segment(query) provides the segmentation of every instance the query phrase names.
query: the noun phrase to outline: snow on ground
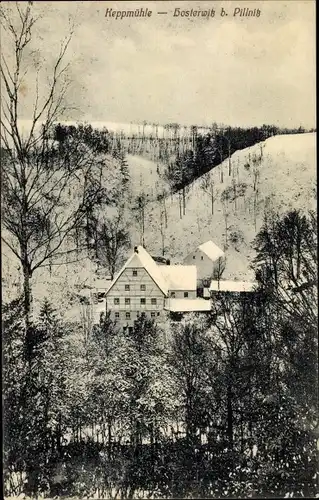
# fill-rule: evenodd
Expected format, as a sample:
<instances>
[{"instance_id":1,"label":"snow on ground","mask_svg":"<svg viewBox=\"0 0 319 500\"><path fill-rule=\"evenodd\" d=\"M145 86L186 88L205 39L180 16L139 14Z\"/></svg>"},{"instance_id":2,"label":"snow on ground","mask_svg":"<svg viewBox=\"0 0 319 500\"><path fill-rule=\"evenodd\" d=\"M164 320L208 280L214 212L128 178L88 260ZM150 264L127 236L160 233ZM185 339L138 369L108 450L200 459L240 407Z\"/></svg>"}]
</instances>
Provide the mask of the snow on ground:
<instances>
[{"instance_id":1,"label":"snow on ground","mask_svg":"<svg viewBox=\"0 0 319 500\"><path fill-rule=\"evenodd\" d=\"M276 136L261 143L237 152L231 156L232 174L228 176L228 159L208 173L214 184L214 214L211 213L211 196L201 189L201 178L192 183L187 192L186 214L180 219L179 194L166 198L167 227L164 231L164 243L167 250L166 255L173 263L181 263L184 257L198 245L211 239L221 248L225 247L226 233L225 212L227 216L228 238L236 233L243 238L237 244L231 242L225 251L227 259L224 279L252 280L254 276L249 266L254 254L251 244L262 223L265 210L272 205L276 211L286 211L292 208L311 209L316 210L316 133ZM89 287L94 286L95 265L85 258L76 264L53 268L53 275L49 277L47 268L36 273L34 292L35 303L39 303L45 295L52 300L55 307L70 311L69 316L77 316L80 306L73 300L80 287ZM162 191L163 184L158 175L156 163L140 157L129 155L127 159L130 170L133 196L146 191L152 200L158 189ZM160 229L161 209L158 202L150 204L146 216L145 244L148 251L153 255L162 255L162 239ZM237 188L242 184L247 184L245 195L237 198L236 202L222 203L221 194L234 183ZM11 281L17 282L16 287L20 288L16 261L9 259L9 255L2 267L3 274L11 275ZM141 243L137 225L132 223L130 227L132 246ZM261 147L263 156L259 167L254 167L253 158L261 155ZM252 187L257 176L256 191ZM224 178L221 183L221 176L222 171Z\"/></svg>"},{"instance_id":2,"label":"snow on ground","mask_svg":"<svg viewBox=\"0 0 319 500\"><path fill-rule=\"evenodd\" d=\"M237 233L243 242L233 243L226 249L227 263L223 279L253 279L253 273L248 267L254 255L251 244L262 224L265 211L272 207L275 211L282 212L295 208L316 210L316 133L275 136L264 142L234 153L231 158L232 174L228 176L228 159L209 172L214 184L214 193L216 200L214 204L214 214L211 213L211 197L200 188L202 179L198 179L188 188L185 217L180 218L178 193L166 200L168 225L165 231L165 245L167 249L167 256L171 258L173 263L179 263L196 246L205 241L211 239L223 249L226 242L226 215L228 240ZM159 203L150 205L147 215L145 242L147 249L153 254L161 254L160 211ZM237 187L241 184L247 184L245 195L237 198L236 202L222 203L221 194L234 183ZM262 152L262 158L259 166L254 166L254 158L260 157ZM132 235L132 241L138 241L139 236L137 230ZM255 191L253 186L255 177L257 178ZM221 176L222 171L224 177L221 183Z\"/></svg>"},{"instance_id":3,"label":"snow on ground","mask_svg":"<svg viewBox=\"0 0 319 500\"><path fill-rule=\"evenodd\" d=\"M158 174L157 168L157 164L152 161L139 156L133 155L127 155L127 161L131 178L131 187L133 196L136 196L142 192L149 195L150 199L154 199L154 196L161 190L162 190L165 183L163 182Z\"/></svg>"}]
</instances>

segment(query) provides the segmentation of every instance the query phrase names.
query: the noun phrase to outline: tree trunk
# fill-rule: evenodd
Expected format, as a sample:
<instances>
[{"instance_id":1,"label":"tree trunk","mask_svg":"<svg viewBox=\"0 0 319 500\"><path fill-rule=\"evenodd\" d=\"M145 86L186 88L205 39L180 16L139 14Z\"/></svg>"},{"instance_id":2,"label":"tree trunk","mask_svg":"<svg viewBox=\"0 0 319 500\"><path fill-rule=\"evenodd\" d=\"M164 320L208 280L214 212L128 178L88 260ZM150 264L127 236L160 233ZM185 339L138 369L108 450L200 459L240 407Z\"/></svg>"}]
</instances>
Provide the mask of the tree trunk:
<instances>
[{"instance_id":1,"label":"tree trunk","mask_svg":"<svg viewBox=\"0 0 319 500\"><path fill-rule=\"evenodd\" d=\"M226 215L225 213L225 247L227 247L228 243L228 214Z\"/></svg>"},{"instance_id":2,"label":"tree trunk","mask_svg":"<svg viewBox=\"0 0 319 500\"><path fill-rule=\"evenodd\" d=\"M256 232L257 229L257 193L256 191L254 198L254 228Z\"/></svg>"},{"instance_id":3,"label":"tree trunk","mask_svg":"<svg viewBox=\"0 0 319 500\"><path fill-rule=\"evenodd\" d=\"M163 229L164 228L161 228L161 232L162 248L162 255L164 258L165 252L165 235Z\"/></svg>"},{"instance_id":4,"label":"tree trunk","mask_svg":"<svg viewBox=\"0 0 319 500\"><path fill-rule=\"evenodd\" d=\"M29 330L31 322L31 310L32 302L31 283L30 283L32 275L30 267L25 250L21 249L22 258L23 280L23 297L24 311L24 315L26 330L27 331Z\"/></svg>"},{"instance_id":5,"label":"tree trunk","mask_svg":"<svg viewBox=\"0 0 319 500\"><path fill-rule=\"evenodd\" d=\"M229 381L227 388L227 429L228 441L230 449L233 450L233 418L232 397L232 393L231 384Z\"/></svg>"},{"instance_id":6,"label":"tree trunk","mask_svg":"<svg viewBox=\"0 0 319 500\"><path fill-rule=\"evenodd\" d=\"M298 281L300 279L301 271L301 229L299 224L299 222L297 226L296 251L297 255L296 272L296 277Z\"/></svg>"},{"instance_id":7,"label":"tree trunk","mask_svg":"<svg viewBox=\"0 0 319 500\"><path fill-rule=\"evenodd\" d=\"M110 269L110 275L112 281L114 278L116 268L115 263L114 261L112 264L111 262Z\"/></svg>"},{"instance_id":8,"label":"tree trunk","mask_svg":"<svg viewBox=\"0 0 319 500\"><path fill-rule=\"evenodd\" d=\"M111 454L112 436L112 424L111 419L109 416L107 424L108 430L108 452L109 458L111 458Z\"/></svg>"},{"instance_id":9,"label":"tree trunk","mask_svg":"<svg viewBox=\"0 0 319 500\"><path fill-rule=\"evenodd\" d=\"M144 248L145 244L144 240L145 228L145 216L144 205L142 208L142 245Z\"/></svg>"},{"instance_id":10,"label":"tree trunk","mask_svg":"<svg viewBox=\"0 0 319 500\"><path fill-rule=\"evenodd\" d=\"M168 222L167 217L167 213L166 208L165 197L163 203L164 204L164 208L165 224L165 228L167 228Z\"/></svg>"}]
</instances>

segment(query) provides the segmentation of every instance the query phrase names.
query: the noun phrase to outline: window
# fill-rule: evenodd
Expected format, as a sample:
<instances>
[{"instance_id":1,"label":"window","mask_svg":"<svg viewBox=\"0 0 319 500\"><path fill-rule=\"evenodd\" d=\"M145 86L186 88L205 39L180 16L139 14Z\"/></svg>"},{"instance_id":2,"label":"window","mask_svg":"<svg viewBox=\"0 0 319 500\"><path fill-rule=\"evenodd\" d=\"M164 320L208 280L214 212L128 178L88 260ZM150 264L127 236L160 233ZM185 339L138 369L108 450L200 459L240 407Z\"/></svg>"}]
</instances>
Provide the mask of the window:
<instances>
[{"instance_id":1,"label":"window","mask_svg":"<svg viewBox=\"0 0 319 500\"><path fill-rule=\"evenodd\" d=\"M140 301L141 304L145 305L146 303L146 299L145 298L141 298Z\"/></svg>"},{"instance_id":2,"label":"window","mask_svg":"<svg viewBox=\"0 0 319 500\"><path fill-rule=\"evenodd\" d=\"M130 319L131 315L130 316L130 312L126 312L126 319Z\"/></svg>"},{"instance_id":3,"label":"window","mask_svg":"<svg viewBox=\"0 0 319 500\"><path fill-rule=\"evenodd\" d=\"M115 318L119 318L120 317L120 313L119 312L115 312Z\"/></svg>"},{"instance_id":4,"label":"window","mask_svg":"<svg viewBox=\"0 0 319 500\"><path fill-rule=\"evenodd\" d=\"M146 291L146 285L145 284L141 284L140 286L140 290L142 291Z\"/></svg>"},{"instance_id":5,"label":"window","mask_svg":"<svg viewBox=\"0 0 319 500\"><path fill-rule=\"evenodd\" d=\"M157 301L157 299L155 298L151 298L151 303L152 305L156 305Z\"/></svg>"},{"instance_id":6,"label":"window","mask_svg":"<svg viewBox=\"0 0 319 500\"><path fill-rule=\"evenodd\" d=\"M184 298L188 298L188 292L184 292Z\"/></svg>"},{"instance_id":7,"label":"window","mask_svg":"<svg viewBox=\"0 0 319 500\"><path fill-rule=\"evenodd\" d=\"M128 305L130 304L130 298L125 298L125 304Z\"/></svg>"},{"instance_id":8,"label":"window","mask_svg":"<svg viewBox=\"0 0 319 500\"><path fill-rule=\"evenodd\" d=\"M160 316L160 312L157 312L157 316Z\"/></svg>"},{"instance_id":9,"label":"window","mask_svg":"<svg viewBox=\"0 0 319 500\"><path fill-rule=\"evenodd\" d=\"M172 297L170 298L175 298L175 292L171 292L170 296Z\"/></svg>"},{"instance_id":10,"label":"window","mask_svg":"<svg viewBox=\"0 0 319 500\"><path fill-rule=\"evenodd\" d=\"M203 260L203 256L201 256L201 260Z\"/></svg>"},{"instance_id":11,"label":"window","mask_svg":"<svg viewBox=\"0 0 319 500\"><path fill-rule=\"evenodd\" d=\"M125 285L125 291L129 291L130 289L130 285L126 284Z\"/></svg>"},{"instance_id":12,"label":"window","mask_svg":"<svg viewBox=\"0 0 319 500\"><path fill-rule=\"evenodd\" d=\"M133 270L132 275L136 277L137 275L137 270Z\"/></svg>"},{"instance_id":13,"label":"window","mask_svg":"<svg viewBox=\"0 0 319 500\"><path fill-rule=\"evenodd\" d=\"M195 257L197 256L193 255L193 259L197 258Z\"/></svg>"},{"instance_id":14,"label":"window","mask_svg":"<svg viewBox=\"0 0 319 500\"><path fill-rule=\"evenodd\" d=\"M114 298L114 303L115 305L119 305L120 303L120 299L118 298Z\"/></svg>"},{"instance_id":15,"label":"window","mask_svg":"<svg viewBox=\"0 0 319 500\"><path fill-rule=\"evenodd\" d=\"M156 313L155 312L151 312L151 317L155 317L156 315Z\"/></svg>"}]
</instances>

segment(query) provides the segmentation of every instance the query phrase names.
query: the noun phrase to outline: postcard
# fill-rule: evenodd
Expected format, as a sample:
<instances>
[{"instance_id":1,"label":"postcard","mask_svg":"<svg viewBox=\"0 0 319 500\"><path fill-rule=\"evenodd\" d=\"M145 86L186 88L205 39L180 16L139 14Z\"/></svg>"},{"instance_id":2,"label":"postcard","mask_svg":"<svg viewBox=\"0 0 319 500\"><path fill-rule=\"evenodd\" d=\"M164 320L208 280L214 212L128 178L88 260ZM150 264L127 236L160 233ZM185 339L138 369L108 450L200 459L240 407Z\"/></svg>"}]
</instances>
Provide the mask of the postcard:
<instances>
[{"instance_id":1,"label":"postcard","mask_svg":"<svg viewBox=\"0 0 319 500\"><path fill-rule=\"evenodd\" d=\"M315 1L309 0L123 1L3 1L1 7L1 214L4 448L3 477L5 498L73 498L78 499L318 497L318 437L317 224L315 78Z\"/></svg>"}]
</instances>

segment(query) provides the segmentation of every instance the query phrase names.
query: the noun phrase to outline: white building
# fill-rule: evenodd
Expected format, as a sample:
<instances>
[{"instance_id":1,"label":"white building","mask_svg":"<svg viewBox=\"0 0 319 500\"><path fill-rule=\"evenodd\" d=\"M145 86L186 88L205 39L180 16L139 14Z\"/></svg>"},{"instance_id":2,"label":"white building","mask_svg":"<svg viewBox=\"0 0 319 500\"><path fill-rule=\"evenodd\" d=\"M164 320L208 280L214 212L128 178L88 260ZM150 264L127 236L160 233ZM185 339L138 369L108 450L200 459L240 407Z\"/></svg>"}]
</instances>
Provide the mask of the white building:
<instances>
[{"instance_id":1,"label":"white building","mask_svg":"<svg viewBox=\"0 0 319 500\"><path fill-rule=\"evenodd\" d=\"M211 280L214 276L220 274L224 266L225 262L225 255L223 251L214 243L210 240L200 245L183 260L183 264L188 265L192 264L196 266L197 270L197 281L198 287L202 286L204 280Z\"/></svg>"},{"instance_id":2,"label":"white building","mask_svg":"<svg viewBox=\"0 0 319 500\"><path fill-rule=\"evenodd\" d=\"M106 293L106 311L110 311L110 317L124 326L132 327L134 322L141 313L158 321L169 312L204 311L209 309L209 302L196 297L197 283L197 270L195 265L158 265L155 261L142 246L137 246L132 254L114 279Z\"/></svg>"},{"instance_id":3,"label":"white building","mask_svg":"<svg viewBox=\"0 0 319 500\"><path fill-rule=\"evenodd\" d=\"M162 261L157 263L142 246L135 247L133 252L109 286L107 290L104 289L106 281L97 282L96 295L99 302L94 309L94 323L98 323L101 312L110 312L110 318L124 327L132 327L136 319L142 314L161 322L169 314L210 311L214 293L223 292L253 292L258 285L253 282L233 281L210 279L214 274L219 272L225 261L224 252L215 245L211 240L198 247L184 259L184 265L170 265L168 260L166 266ZM199 284L207 279L208 283L204 289L207 293L202 298L197 295Z\"/></svg>"}]
</instances>

